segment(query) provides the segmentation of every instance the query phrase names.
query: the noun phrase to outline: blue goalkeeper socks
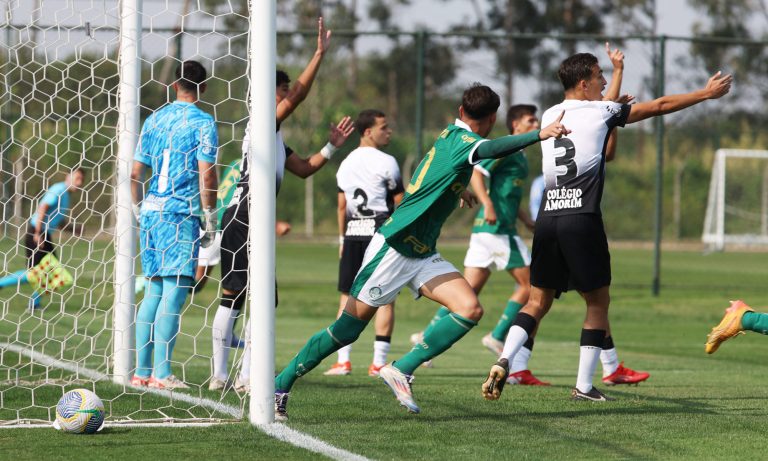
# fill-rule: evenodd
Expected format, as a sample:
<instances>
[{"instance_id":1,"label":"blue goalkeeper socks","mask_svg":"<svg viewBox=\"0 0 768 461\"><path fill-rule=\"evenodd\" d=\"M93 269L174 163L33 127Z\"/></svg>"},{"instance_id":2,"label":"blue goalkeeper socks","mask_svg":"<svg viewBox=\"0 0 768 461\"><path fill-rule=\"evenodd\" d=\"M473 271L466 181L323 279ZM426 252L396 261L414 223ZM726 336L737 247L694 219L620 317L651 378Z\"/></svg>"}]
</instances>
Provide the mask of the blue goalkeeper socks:
<instances>
[{"instance_id":1,"label":"blue goalkeeper socks","mask_svg":"<svg viewBox=\"0 0 768 461\"><path fill-rule=\"evenodd\" d=\"M161 299L163 292L163 282L159 279L155 278L153 279L147 279L147 286L145 295L138 311L135 330L136 334L137 368L135 374L138 376L147 379L152 373L153 343L153 333L155 318Z\"/></svg>"},{"instance_id":2,"label":"blue goalkeeper socks","mask_svg":"<svg viewBox=\"0 0 768 461\"><path fill-rule=\"evenodd\" d=\"M4 288L21 284L28 284L27 274L28 270L25 269L17 271L0 278L0 288Z\"/></svg>"},{"instance_id":3,"label":"blue goalkeeper socks","mask_svg":"<svg viewBox=\"0 0 768 461\"><path fill-rule=\"evenodd\" d=\"M163 379L171 375L171 358L179 330L181 311L185 303L187 295L194 283L193 277L162 277L162 296L155 320L154 343L154 376L158 379Z\"/></svg>"}]
</instances>

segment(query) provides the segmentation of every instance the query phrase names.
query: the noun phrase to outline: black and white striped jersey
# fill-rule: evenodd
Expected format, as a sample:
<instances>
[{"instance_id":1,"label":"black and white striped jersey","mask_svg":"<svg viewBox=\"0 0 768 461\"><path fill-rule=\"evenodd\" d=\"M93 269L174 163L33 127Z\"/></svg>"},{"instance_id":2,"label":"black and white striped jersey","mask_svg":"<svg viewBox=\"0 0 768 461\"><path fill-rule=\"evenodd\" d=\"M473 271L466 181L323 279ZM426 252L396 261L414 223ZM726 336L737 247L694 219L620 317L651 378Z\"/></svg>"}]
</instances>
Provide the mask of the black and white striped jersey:
<instances>
[{"instance_id":1,"label":"black and white striped jersey","mask_svg":"<svg viewBox=\"0 0 768 461\"><path fill-rule=\"evenodd\" d=\"M611 130L618 126L624 126L631 109L629 105L606 101L567 100L546 110L541 118L541 126L547 126L553 122L565 111L562 122L572 133L559 139L551 138L542 142L542 167L546 186L538 216L555 216L588 213L601 214L600 205L605 177L605 158L607 141Z\"/></svg>"},{"instance_id":2,"label":"black and white striped jersey","mask_svg":"<svg viewBox=\"0 0 768 461\"><path fill-rule=\"evenodd\" d=\"M399 167L394 157L372 147L359 147L348 154L340 166L336 175L339 192L344 192L346 200L346 226L345 237L352 238L370 239L378 228L392 213L394 209L393 196L404 191Z\"/></svg>"}]
</instances>

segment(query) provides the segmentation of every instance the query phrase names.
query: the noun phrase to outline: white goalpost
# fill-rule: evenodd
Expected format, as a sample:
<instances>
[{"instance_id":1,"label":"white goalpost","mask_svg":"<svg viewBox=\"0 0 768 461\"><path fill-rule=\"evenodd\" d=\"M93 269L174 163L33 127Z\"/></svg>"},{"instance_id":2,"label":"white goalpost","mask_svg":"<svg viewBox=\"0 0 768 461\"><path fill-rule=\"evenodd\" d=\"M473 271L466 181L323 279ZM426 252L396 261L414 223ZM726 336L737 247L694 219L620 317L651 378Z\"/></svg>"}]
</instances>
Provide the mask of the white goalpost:
<instances>
[{"instance_id":1,"label":"white goalpost","mask_svg":"<svg viewBox=\"0 0 768 461\"><path fill-rule=\"evenodd\" d=\"M274 422L275 250L275 110L276 0L242 0L242 9L229 2L215 2L119 0L32 0L28 2L6 2L0 24L0 72L5 87L0 97L0 180L15 187L0 198L0 216L5 232L0 239L0 280L18 279L0 287L0 428L48 426L54 419L57 400L67 391L80 387L94 391L106 405L106 425L206 425L247 419L256 426ZM211 329L219 298L220 269L215 267L204 290L188 295L171 359L172 370L190 389L169 391L130 386L136 367L136 315L143 296L135 282L141 274L137 239L138 227L132 212L131 169L142 123L152 112L175 99L170 87L176 65L187 59L198 60L208 72L208 89L197 105L215 118L219 136L218 170L242 157L241 146L247 128L252 141L249 145L250 201L249 283L247 308L251 329L250 395L238 393L230 386L214 392L208 389L212 371ZM34 213L46 194L75 166L86 167L85 185L69 192L69 226L51 234L57 262L44 275L69 273L72 282L58 286L29 283L24 242ZM245 354L232 346L229 381L234 382ZM237 334L244 338L245 318L239 320Z\"/></svg>"},{"instance_id":2,"label":"white goalpost","mask_svg":"<svg viewBox=\"0 0 768 461\"><path fill-rule=\"evenodd\" d=\"M768 150L718 149L714 158L706 211L702 241L712 249L722 251L728 245L750 246L759 245L768 245Z\"/></svg>"}]
</instances>

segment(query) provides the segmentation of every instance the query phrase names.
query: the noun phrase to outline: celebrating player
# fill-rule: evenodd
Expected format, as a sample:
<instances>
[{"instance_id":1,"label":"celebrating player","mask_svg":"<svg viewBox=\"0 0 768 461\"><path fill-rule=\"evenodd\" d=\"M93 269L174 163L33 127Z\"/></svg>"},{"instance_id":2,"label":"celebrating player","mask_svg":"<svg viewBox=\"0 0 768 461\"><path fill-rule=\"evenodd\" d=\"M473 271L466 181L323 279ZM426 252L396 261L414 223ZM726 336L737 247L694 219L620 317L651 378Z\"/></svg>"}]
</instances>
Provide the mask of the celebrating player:
<instances>
[{"instance_id":1,"label":"celebrating player","mask_svg":"<svg viewBox=\"0 0 768 461\"><path fill-rule=\"evenodd\" d=\"M17 271L0 278L0 288L21 284L29 283L27 276L28 270L39 263L48 254L55 254L55 248L53 242L53 232L65 226L70 208L70 194L83 186L85 178L85 171L82 167L76 166L68 173L64 181L51 185L40 201L38 206L30 218L24 242L28 269ZM29 307L33 309L38 308L41 302L41 293L34 292L30 298Z\"/></svg>"},{"instance_id":2,"label":"celebrating player","mask_svg":"<svg viewBox=\"0 0 768 461\"><path fill-rule=\"evenodd\" d=\"M216 234L217 218L215 209L217 182L215 167L218 143L215 121L212 116L199 109L195 104L206 88L206 69L197 61L184 61L176 70L176 80L172 86L176 94L176 101L161 108L148 117L143 126L134 158L132 173L132 191L135 213L140 224L140 238L142 270L148 280L146 292L137 316L136 329L137 369L131 381L132 385L165 389L188 388L186 384L171 373L171 359L180 323L180 314L188 293L193 286L199 246L208 247ZM141 201L144 172L148 166L152 172L146 197ZM200 227L205 231L200 238ZM201 225L201 204L203 221Z\"/></svg>"},{"instance_id":3,"label":"celebrating player","mask_svg":"<svg viewBox=\"0 0 768 461\"><path fill-rule=\"evenodd\" d=\"M232 327L245 301L244 291L248 285L248 215L249 179L247 158L249 147L249 137L247 131L242 147L243 155L241 176L234 194L223 216L222 252L221 257L222 283L222 297L214 319L212 331L213 355L213 375L209 383L209 390L221 390L227 385L229 348L231 343ZM280 188L285 169L302 178L309 177L326 164L333 154L348 138L355 129L350 117L343 117L339 124L330 126L328 142L320 151L305 159L298 156L283 141L280 126L307 96L310 90L330 42L331 32L325 30L322 18L318 18L317 48L314 55L292 87L289 78L285 72L278 70L276 76L276 115L277 119L276 152L276 193ZM249 391L250 348L248 344L250 329L247 322L245 329L246 346L242 362L243 366L235 383L236 391Z\"/></svg>"},{"instance_id":4,"label":"celebrating player","mask_svg":"<svg viewBox=\"0 0 768 461\"><path fill-rule=\"evenodd\" d=\"M337 173L338 195L338 219L341 249L340 256L338 289L341 293L339 310L337 317L342 315L348 299L352 283L361 266L365 252L376 231L390 215L403 198L404 190L398 165L395 158L379 150L389 144L392 131L383 112L376 110L364 110L356 117L355 126L361 137L360 146L351 152L341 164ZM394 302L380 307L376 314L374 352L373 360L368 370L369 376L378 376L380 369L386 364L394 323ZM338 361L324 375L348 375L351 371L351 344L338 349Z\"/></svg>"},{"instance_id":5,"label":"celebrating player","mask_svg":"<svg viewBox=\"0 0 768 461\"><path fill-rule=\"evenodd\" d=\"M474 199L466 190L475 164L484 159L504 157L538 141L569 132L558 120L542 130L516 136L507 136L494 140L485 140L496 122L496 112L500 104L498 95L487 86L475 84L464 92L457 120L443 131L416 170L401 204L374 236L366 251L361 268L352 285L349 299L343 313L333 324L314 335L275 379L275 419L287 420L286 408L290 390L297 379L310 371L333 352L357 339L379 307L391 303L403 287L409 287L416 297L425 296L447 307L452 312L437 322L429 334L405 356L380 370L380 376L395 394L400 404L415 413L421 411L412 396L411 387L412 374L419 365L445 351L468 332L482 316L483 310L472 288L456 269L441 257L436 248L436 241L444 222L462 199L471 204Z\"/></svg>"},{"instance_id":6,"label":"celebrating player","mask_svg":"<svg viewBox=\"0 0 768 461\"><path fill-rule=\"evenodd\" d=\"M637 122L655 116L675 112L706 100L720 98L730 90L732 77L719 72L712 76L704 88L687 94L664 96L653 101L629 105L603 100L602 93L606 83L596 57L588 53L578 53L564 60L557 72L565 92L565 100L546 111L542 117L542 123L562 118L573 130L574 134L542 143L543 165L546 187L534 234L531 270L531 294L528 302L518 314L509 332L503 356L492 368L482 387L483 397L493 400L499 398L508 373L509 360L529 338L560 293L572 289L579 291L585 301L587 312L581 335L580 357L576 384L571 393L572 399L599 401L612 400L592 385L594 371L609 332L608 309L610 300L609 289L611 279L610 258L600 210L605 173L607 138L615 127Z\"/></svg>"}]
</instances>

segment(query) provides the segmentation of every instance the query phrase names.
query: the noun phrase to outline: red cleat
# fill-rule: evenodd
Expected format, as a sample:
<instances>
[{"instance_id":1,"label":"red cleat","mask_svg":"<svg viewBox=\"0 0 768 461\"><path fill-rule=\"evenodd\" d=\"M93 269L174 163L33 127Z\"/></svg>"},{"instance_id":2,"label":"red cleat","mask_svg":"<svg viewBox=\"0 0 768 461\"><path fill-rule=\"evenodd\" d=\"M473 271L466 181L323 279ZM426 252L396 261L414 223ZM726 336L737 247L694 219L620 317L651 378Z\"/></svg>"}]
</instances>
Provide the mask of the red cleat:
<instances>
[{"instance_id":1,"label":"red cleat","mask_svg":"<svg viewBox=\"0 0 768 461\"><path fill-rule=\"evenodd\" d=\"M609 386L624 384L636 384L646 380L649 378L650 374L646 372L639 372L623 366L623 362L622 361L616 371L610 375L602 378L603 383Z\"/></svg>"},{"instance_id":2,"label":"red cleat","mask_svg":"<svg viewBox=\"0 0 768 461\"><path fill-rule=\"evenodd\" d=\"M533 375L530 370L524 370L516 372L509 374L507 379L507 383L511 385L518 385L541 386L548 386L551 384L549 382L545 382L540 380Z\"/></svg>"}]
</instances>

